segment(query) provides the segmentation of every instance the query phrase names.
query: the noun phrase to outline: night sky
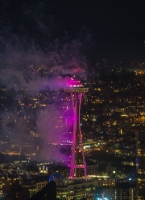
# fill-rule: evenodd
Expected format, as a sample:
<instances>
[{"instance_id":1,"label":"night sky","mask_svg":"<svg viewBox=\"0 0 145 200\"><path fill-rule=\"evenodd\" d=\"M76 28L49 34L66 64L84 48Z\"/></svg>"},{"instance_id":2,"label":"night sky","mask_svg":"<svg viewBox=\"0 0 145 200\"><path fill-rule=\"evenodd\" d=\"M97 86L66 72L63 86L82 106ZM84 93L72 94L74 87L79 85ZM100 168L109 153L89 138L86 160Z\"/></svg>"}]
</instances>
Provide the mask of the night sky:
<instances>
[{"instance_id":1,"label":"night sky","mask_svg":"<svg viewBox=\"0 0 145 200\"><path fill-rule=\"evenodd\" d=\"M81 0L27 0L0 0L0 51L2 54L5 50L5 46L9 41L15 45L17 42L23 44L27 50L32 43L36 45L37 48L41 48L47 51L49 45L57 39L60 40L72 40L77 38L78 41L85 41L84 52L85 56L93 63L100 61L104 58L110 61L144 61L145 47L145 14L144 10L145 6L145 1L137 0L127 1Z\"/></svg>"}]
</instances>

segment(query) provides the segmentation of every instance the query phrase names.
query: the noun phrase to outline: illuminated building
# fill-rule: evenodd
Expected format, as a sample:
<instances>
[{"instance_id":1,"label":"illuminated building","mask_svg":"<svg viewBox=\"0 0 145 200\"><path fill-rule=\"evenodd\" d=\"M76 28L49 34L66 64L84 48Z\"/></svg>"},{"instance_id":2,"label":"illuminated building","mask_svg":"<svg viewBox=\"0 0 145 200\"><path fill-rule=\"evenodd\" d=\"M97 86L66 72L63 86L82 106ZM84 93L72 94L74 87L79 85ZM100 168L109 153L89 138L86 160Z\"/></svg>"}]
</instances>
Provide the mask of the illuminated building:
<instances>
[{"instance_id":1,"label":"illuminated building","mask_svg":"<svg viewBox=\"0 0 145 200\"><path fill-rule=\"evenodd\" d=\"M115 183L115 179L106 178L96 178L92 179L90 176L86 182L83 178L83 180L79 179L70 179L56 183L57 187L57 196L56 194L57 199L67 200L72 199L84 199L82 198L89 199L96 199L97 195L97 188L101 186L103 187L106 186L113 187L114 189Z\"/></svg>"},{"instance_id":2,"label":"illuminated building","mask_svg":"<svg viewBox=\"0 0 145 200\"><path fill-rule=\"evenodd\" d=\"M138 160L137 165L137 187L138 199L142 200L145 199L145 133L141 133L137 134L137 162Z\"/></svg>"},{"instance_id":3,"label":"illuminated building","mask_svg":"<svg viewBox=\"0 0 145 200\"><path fill-rule=\"evenodd\" d=\"M71 155L70 174L70 178L78 177L83 176L86 178L86 164L84 154L83 144L82 139L82 135L80 125L80 112L81 108L82 94L86 92L88 92L88 88L84 88L80 81L72 80L71 79L68 83L68 85L69 87L65 89L65 92L67 92L71 93L72 102L74 115L73 122L73 136L72 151ZM81 174L81 170L79 169L83 169L84 170L83 174Z\"/></svg>"}]
</instances>

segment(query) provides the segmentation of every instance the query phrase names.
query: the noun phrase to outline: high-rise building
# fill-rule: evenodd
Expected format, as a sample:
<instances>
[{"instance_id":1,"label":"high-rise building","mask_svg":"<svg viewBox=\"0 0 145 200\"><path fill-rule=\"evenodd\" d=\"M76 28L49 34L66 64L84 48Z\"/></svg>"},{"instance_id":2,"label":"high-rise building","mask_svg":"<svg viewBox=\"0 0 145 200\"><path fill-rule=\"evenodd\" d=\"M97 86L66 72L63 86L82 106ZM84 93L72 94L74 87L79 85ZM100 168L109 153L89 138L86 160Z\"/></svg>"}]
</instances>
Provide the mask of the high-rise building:
<instances>
[{"instance_id":1,"label":"high-rise building","mask_svg":"<svg viewBox=\"0 0 145 200\"><path fill-rule=\"evenodd\" d=\"M138 200L142 200L145 199L145 133L140 133L138 134L137 135L137 192Z\"/></svg>"}]
</instances>

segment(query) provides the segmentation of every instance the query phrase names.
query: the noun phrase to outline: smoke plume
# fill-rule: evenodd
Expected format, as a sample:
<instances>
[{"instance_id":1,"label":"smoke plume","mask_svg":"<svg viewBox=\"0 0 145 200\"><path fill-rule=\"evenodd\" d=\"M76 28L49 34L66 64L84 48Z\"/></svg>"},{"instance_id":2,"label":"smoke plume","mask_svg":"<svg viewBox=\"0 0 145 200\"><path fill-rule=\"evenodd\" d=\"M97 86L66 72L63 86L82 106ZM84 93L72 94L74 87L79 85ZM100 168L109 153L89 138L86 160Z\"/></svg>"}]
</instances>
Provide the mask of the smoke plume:
<instances>
[{"instance_id":1,"label":"smoke plume","mask_svg":"<svg viewBox=\"0 0 145 200\"><path fill-rule=\"evenodd\" d=\"M65 160L67 155L61 154L58 145L71 141L72 120L71 119L72 115L71 104L69 97L69 94L64 94L63 90L66 86L66 81L71 77L85 81L87 77L87 68L88 64L85 58L81 53L81 49L83 49L83 45L87 39L73 39L64 31L60 36L57 29L57 23L52 15L43 14L42 10L45 10L46 2L36 3L35 8L31 5L28 7L26 3L19 5L19 9L21 12L20 18L24 23L17 22L17 29L9 24L13 24L13 19L10 18L10 14L6 15L7 7L9 7L11 2L3 3L3 7L5 11L3 14L4 16L1 21L2 28L0 34L0 43L1 47L0 58L0 93L1 98L0 103L1 115L0 113L1 123L1 140L11 144L11 146L15 144L21 146L24 154L33 153L41 159L50 159L56 160L60 159ZM29 22L31 25L27 26Z\"/></svg>"}]
</instances>

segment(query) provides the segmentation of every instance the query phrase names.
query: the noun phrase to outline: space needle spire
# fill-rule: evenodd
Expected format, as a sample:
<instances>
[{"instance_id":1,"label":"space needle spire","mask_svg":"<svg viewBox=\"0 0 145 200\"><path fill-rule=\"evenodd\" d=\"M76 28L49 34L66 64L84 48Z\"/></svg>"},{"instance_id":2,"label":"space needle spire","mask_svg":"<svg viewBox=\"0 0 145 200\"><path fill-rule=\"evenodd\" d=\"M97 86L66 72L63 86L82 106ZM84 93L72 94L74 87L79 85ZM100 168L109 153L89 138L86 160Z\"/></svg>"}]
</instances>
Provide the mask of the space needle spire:
<instances>
[{"instance_id":1,"label":"space needle spire","mask_svg":"<svg viewBox=\"0 0 145 200\"><path fill-rule=\"evenodd\" d=\"M70 178L80 177L82 174L82 169L83 171L83 176L81 177L87 178L86 169L86 165L83 146L82 134L80 124L80 116L82 97L83 93L89 92L87 91L90 89L83 87L83 85L79 82L81 81L71 79L67 84L68 87L63 90L66 92L71 93L72 104L73 108L73 137L71 153L70 173Z\"/></svg>"}]
</instances>

